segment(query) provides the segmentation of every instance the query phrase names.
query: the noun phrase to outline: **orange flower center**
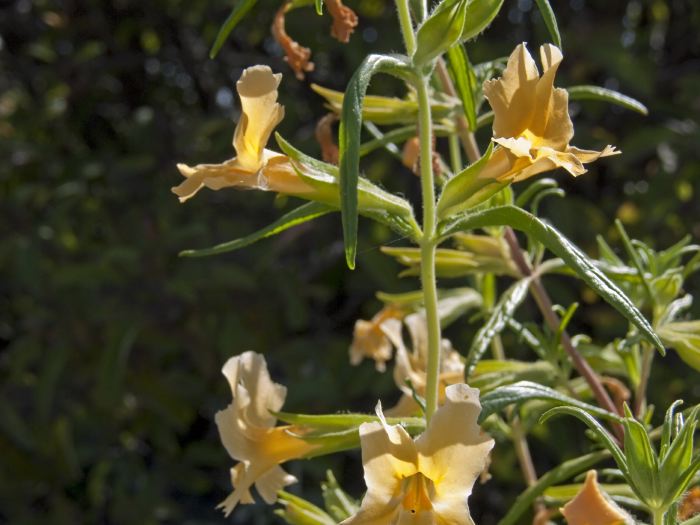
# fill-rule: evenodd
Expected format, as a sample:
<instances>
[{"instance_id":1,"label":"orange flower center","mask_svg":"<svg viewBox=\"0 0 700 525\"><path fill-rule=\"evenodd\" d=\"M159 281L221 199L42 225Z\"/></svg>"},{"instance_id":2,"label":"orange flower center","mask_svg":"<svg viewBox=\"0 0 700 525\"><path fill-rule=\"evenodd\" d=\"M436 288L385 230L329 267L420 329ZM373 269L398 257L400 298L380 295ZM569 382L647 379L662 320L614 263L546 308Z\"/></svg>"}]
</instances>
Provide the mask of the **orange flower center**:
<instances>
[{"instance_id":1,"label":"orange flower center","mask_svg":"<svg viewBox=\"0 0 700 525\"><path fill-rule=\"evenodd\" d=\"M430 511L433 509L430 496L434 495L435 491L433 482L421 473L417 473L404 480L404 495L402 505L404 509L412 514L417 514L421 512Z\"/></svg>"}]
</instances>

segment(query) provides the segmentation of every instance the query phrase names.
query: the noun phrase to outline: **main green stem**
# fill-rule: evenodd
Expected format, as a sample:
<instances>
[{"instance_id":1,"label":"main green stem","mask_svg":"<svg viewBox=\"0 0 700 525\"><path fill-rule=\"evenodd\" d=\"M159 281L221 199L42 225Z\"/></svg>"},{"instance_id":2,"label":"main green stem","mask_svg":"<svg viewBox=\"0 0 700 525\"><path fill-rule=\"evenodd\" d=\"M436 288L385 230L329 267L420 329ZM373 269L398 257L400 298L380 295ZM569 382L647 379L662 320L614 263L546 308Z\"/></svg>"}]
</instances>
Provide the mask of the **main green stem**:
<instances>
[{"instance_id":1,"label":"main green stem","mask_svg":"<svg viewBox=\"0 0 700 525\"><path fill-rule=\"evenodd\" d=\"M439 317L435 266L436 250L436 215L434 177L432 162L432 127L431 110L429 101L427 79L421 76L416 86L419 116L420 172L423 207L423 235L420 242L421 252L421 278L428 337L428 354L425 398L426 402L426 419L428 423L438 406L440 363L440 342L441 338Z\"/></svg>"}]
</instances>

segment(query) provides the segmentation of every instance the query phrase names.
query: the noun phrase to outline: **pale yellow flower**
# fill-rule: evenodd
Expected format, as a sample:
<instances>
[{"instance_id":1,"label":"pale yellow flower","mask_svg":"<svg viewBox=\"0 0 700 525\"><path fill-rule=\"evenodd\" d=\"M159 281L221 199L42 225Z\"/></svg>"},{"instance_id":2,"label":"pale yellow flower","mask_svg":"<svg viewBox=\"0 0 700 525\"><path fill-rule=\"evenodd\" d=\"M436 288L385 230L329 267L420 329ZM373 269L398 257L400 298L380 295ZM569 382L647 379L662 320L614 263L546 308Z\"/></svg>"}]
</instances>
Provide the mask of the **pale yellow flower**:
<instances>
[{"instance_id":1,"label":"pale yellow flower","mask_svg":"<svg viewBox=\"0 0 700 525\"><path fill-rule=\"evenodd\" d=\"M220 164L202 164L192 167L179 163L177 167L186 180L172 190L183 202L192 197L204 186L214 190L232 186L278 192L293 195L305 195L313 189L300 178L286 156L265 148L271 134L274 129L284 117L284 109L277 101L281 74L274 74L268 66L258 65L246 69L236 84L242 107L241 118L235 130L233 141L237 156Z\"/></svg>"},{"instance_id":2,"label":"pale yellow flower","mask_svg":"<svg viewBox=\"0 0 700 525\"><path fill-rule=\"evenodd\" d=\"M426 367L428 350L427 327L424 313L414 313L405 318L404 323L408 329L411 340L411 351L407 349L403 338L401 321L393 319L385 321L381 326L382 330L394 346L396 350L396 361L393 374L396 384L403 394L397 405L386 411L387 415L394 417L411 416L416 414L420 409L413 397L413 390L419 396L424 397L427 383L427 372ZM439 394L438 403L443 403L445 396L445 390L448 385L460 383L464 380L464 364L461 359L459 353L454 350L449 340L442 339L440 359L440 373L438 383Z\"/></svg>"},{"instance_id":3,"label":"pale yellow flower","mask_svg":"<svg viewBox=\"0 0 700 525\"><path fill-rule=\"evenodd\" d=\"M370 320L365 320L361 319L357 320L354 327L353 338L349 351L351 365L357 365L365 358L370 358L374 360L376 364L376 369L381 372L385 371L386 367L385 363L392 358L392 345L382 329L382 325L391 319L401 319L405 314L400 308L393 306L386 306L381 310Z\"/></svg>"},{"instance_id":4,"label":"pale yellow flower","mask_svg":"<svg viewBox=\"0 0 700 525\"><path fill-rule=\"evenodd\" d=\"M269 504L276 502L278 490L297 480L278 465L286 461L304 456L315 448L292 433L299 429L288 426L276 426L276 418L269 412L281 410L286 396L286 387L273 382L269 375L264 356L250 351L229 359L222 370L232 390L233 400L229 406L216 414L216 421L222 442L231 457L240 462L230 471L234 491L219 505L228 516L238 503L254 503L250 490L253 484L265 502Z\"/></svg>"},{"instance_id":5,"label":"pale yellow flower","mask_svg":"<svg viewBox=\"0 0 700 525\"><path fill-rule=\"evenodd\" d=\"M363 423L360 427L363 466L367 492L357 513L343 522L342 525L446 524L453 525L472 525L467 499L477 478L486 465L488 455L495 442L479 428L477 419L481 409L477 391L464 384L454 384L446 389L445 404L436 411L425 431L414 441L401 425L388 426L379 406L376 410L381 422Z\"/></svg>"},{"instance_id":6,"label":"pale yellow flower","mask_svg":"<svg viewBox=\"0 0 700 525\"><path fill-rule=\"evenodd\" d=\"M597 482L597 475L595 470L589 470L587 474L583 485L577 495L563 507L559 509L565 518L568 525L617 525L634 522L629 515L609 498L607 494L603 492Z\"/></svg>"},{"instance_id":7,"label":"pale yellow flower","mask_svg":"<svg viewBox=\"0 0 700 525\"><path fill-rule=\"evenodd\" d=\"M561 167L575 176L585 173L584 163L592 162L601 157L618 154L614 147L608 145L601 151L582 150L568 145L574 134L573 126L568 111L568 92L564 89L553 87L554 77L563 57L561 52L556 46L549 44L540 47L540 51L543 73L540 77L536 64L524 44L519 44L510 56L502 77L484 82L484 93L494 112L493 141L498 145L480 174L479 178L492 178L502 182L515 182L524 180L534 175Z\"/></svg>"}]
</instances>

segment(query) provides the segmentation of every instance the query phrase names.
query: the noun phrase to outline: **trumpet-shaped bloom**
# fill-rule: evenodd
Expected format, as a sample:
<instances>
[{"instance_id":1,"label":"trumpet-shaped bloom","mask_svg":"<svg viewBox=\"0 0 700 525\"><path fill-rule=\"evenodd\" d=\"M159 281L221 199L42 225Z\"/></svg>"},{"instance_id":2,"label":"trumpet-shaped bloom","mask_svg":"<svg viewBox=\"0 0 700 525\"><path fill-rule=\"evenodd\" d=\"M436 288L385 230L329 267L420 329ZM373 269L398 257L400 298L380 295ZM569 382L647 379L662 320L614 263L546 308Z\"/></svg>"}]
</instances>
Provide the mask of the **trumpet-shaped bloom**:
<instances>
[{"instance_id":1,"label":"trumpet-shaped bloom","mask_svg":"<svg viewBox=\"0 0 700 525\"><path fill-rule=\"evenodd\" d=\"M577 495L563 507L560 510L569 525L620 525L634 522L630 516L607 496L601 489L597 482L597 475L595 470L590 470L587 474L583 485Z\"/></svg>"},{"instance_id":2,"label":"trumpet-shaped bloom","mask_svg":"<svg viewBox=\"0 0 700 525\"><path fill-rule=\"evenodd\" d=\"M453 525L472 525L467 499L477 478L486 465L488 456L495 443L476 423L481 409L477 391L464 384L454 384L446 389L445 404L436 411L424 433L414 441L401 425L388 426L378 405L377 412L381 422L363 423L360 427L363 466L367 492L357 513L343 522L342 525L446 524Z\"/></svg>"},{"instance_id":3,"label":"trumpet-shaped bloom","mask_svg":"<svg viewBox=\"0 0 700 525\"><path fill-rule=\"evenodd\" d=\"M361 319L357 320L354 327L353 340L349 349L350 357L350 361L352 365L357 365L365 358L370 358L374 360L376 364L376 369L381 372L385 371L386 367L385 362L392 358L392 344L387 337L383 330L382 325L392 319L400 319L404 316L404 312L397 307L387 306L381 310L370 320L365 320Z\"/></svg>"},{"instance_id":4,"label":"trumpet-shaped bloom","mask_svg":"<svg viewBox=\"0 0 700 525\"><path fill-rule=\"evenodd\" d=\"M204 186L214 190L232 186L244 188L265 190L294 195L303 195L313 190L300 178L291 164L288 157L265 148L271 134L274 129L284 117L284 108L277 101L281 74L274 74L268 66L258 65L246 69L236 84L242 107L241 118L235 130L233 141L237 156L220 164L202 164L192 167L179 163L177 167L186 180L172 190L183 202L192 197Z\"/></svg>"},{"instance_id":5,"label":"trumpet-shaped bloom","mask_svg":"<svg viewBox=\"0 0 700 525\"><path fill-rule=\"evenodd\" d=\"M276 502L277 491L297 480L278 465L283 462L306 455L315 447L292 434L294 428L287 426L275 426L276 418L269 412L281 410L286 396L286 388L272 381L269 375L264 356L250 351L229 359L222 370L232 390L233 400L229 407L216 413L216 421L222 442L231 457L239 462L231 471L233 491L220 505L228 516L238 503L254 503L249 489L254 485L265 502L269 504Z\"/></svg>"},{"instance_id":6,"label":"trumpet-shaped bloom","mask_svg":"<svg viewBox=\"0 0 700 525\"><path fill-rule=\"evenodd\" d=\"M404 343L401 320L390 319L381 324L382 330L396 350L396 362L394 370L394 380L403 394L397 405L386 411L388 415L394 417L411 416L419 412L419 407L413 397L413 391L420 396L424 397L427 383L427 372L426 368L428 349L428 340L425 316L421 313L414 313L405 318L404 323L408 329L411 340L411 351L407 349ZM438 403L444 402L446 386L464 381L464 365L458 353L453 348L449 340L442 339L440 362L440 372L438 384L439 394Z\"/></svg>"},{"instance_id":7,"label":"trumpet-shaped bloom","mask_svg":"<svg viewBox=\"0 0 700 525\"><path fill-rule=\"evenodd\" d=\"M568 111L568 94L566 90L554 87L554 77L563 57L561 52L556 46L548 44L541 47L540 51L543 73L541 77L533 59L524 44L519 44L510 56L502 77L484 82L484 94L494 111L493 140L498 146L480 174L479 178L492 178L502 182L517 182L543 172L562 167L575 176L585 173L584 163L592 162L601 157L618 154L614 147L608 145L601 151L584 150L568 145L574 134L573 126Z\"/></svg>"}]
</instances>

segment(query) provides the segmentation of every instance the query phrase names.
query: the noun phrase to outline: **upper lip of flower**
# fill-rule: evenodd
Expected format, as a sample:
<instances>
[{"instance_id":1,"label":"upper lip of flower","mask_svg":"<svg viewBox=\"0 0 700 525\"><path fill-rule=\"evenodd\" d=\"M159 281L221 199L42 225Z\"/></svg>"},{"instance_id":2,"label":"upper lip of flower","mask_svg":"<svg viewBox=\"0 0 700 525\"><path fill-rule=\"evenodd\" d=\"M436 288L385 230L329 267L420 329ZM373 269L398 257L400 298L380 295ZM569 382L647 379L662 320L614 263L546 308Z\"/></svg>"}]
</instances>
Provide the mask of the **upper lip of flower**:
<instances>
[{"instance_id":1,"label":"upper lip of flower","mask_svg":"<svg viewBox=\"0 0 700 525\"><path fill-rule=\"evenodd\" d=\"M600 152L579 149L568 145L574 134L573 125L568 112L568 92L564 89L554 87L554 76L564 56L556 46L549 44L541 46L540 51L543 72L540 76L535 63L524 44L519 44L511 55L501 78L485 81L484 86L484 95L494 110L493 141L499 146L479 176L504 181L519 181L539 173L561 167L576 176L587 172L582 163L592 162L600 157L620 153L609 145Z\"/></svg>"},{"instance_id":2,"label":"upper lip of flower","mask_svg":"<svg viewBox=\"0 0 700 525\"><path fill-rule=\"evenodd\" d=\"M451 523L468 525L471 521L466 500L477 477L484 468L494 441L481 431L477 423L480 407L477 390L458 383L446 388L446 403L437 410L425 431L414 441L400 425L387 425L379 405L376 411L381 421L360 425L363 464L368 491L357 514L346 520L343 525L355 525L363 523L384 524L394 523L404 513L416 514L432 513L434 522L444 518Z\"/></svg>"}]
</instances>

